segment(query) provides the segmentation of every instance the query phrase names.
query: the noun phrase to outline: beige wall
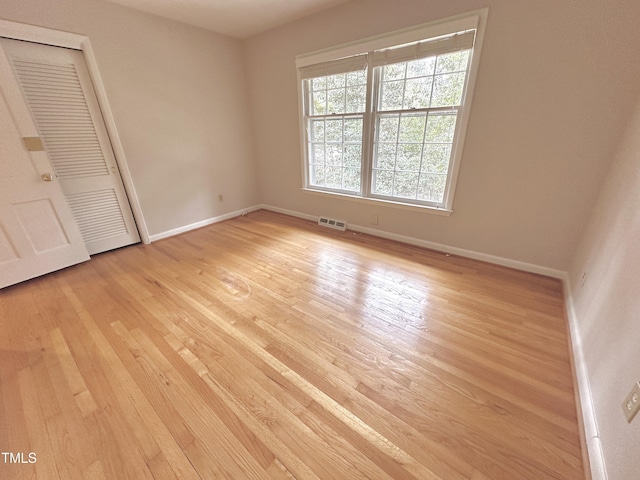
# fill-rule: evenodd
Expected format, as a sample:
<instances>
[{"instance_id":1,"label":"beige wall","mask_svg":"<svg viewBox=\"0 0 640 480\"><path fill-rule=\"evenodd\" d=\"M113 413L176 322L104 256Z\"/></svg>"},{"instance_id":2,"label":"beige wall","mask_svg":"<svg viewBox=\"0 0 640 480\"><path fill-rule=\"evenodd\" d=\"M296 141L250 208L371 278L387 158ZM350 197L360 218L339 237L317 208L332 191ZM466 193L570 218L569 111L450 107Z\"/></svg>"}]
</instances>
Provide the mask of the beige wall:
<instances>
[{"instance_id":1,"label":"beige wall","mask_svg":"<svg viewBox=\"0 0 640 480\"><path fill-rule=\"evenodd\" d=\"M572 287L570 294L575 311L575 319L580 333L606 465L610 479L636 479L640 470L640 416L628 425L622 414L621 403L636 381L640 381L640 100L615 155L615 161L607 177L587 229L580 243L569 273ZM582 276L586 271L587 276L582 287Z\"/></svg>"},{"instance_id":2,"label":"beige wall","mask_svg":"<svg viewBox=\"0 0 640 480\"><path fill-rule=\"evenodd\" d=\"M241 41L97 0L22 0L0 3L0 18L83 34L90 38L149 232L153 235L254 205L259 202L254 163ZM217 194L224 194L224 203L218 203Z\"/></svg>"},{"instance_id":3,"label":"beige wall","mask_svg":"<svg viewBox=\"0 0 640 480\"><path fill-rule=\"evenodd\" d=\"M627 426L622 417L620 403L640 374L640 295L638 291L640 267L640 103L633 109L640 90L640 28L640 13L635 0L604 2L597 0L452 0L356 0L242 42L97 0L25 0L0 3L0 18L86 34L90 37L149 230L152 235L261 203L312 215L327 214L368 228L371 214L378 214L381 228L388 232L562 270L570 269L573 302L610 479L635 478L639 467L640 419ZM295 56L486 6L491 8L453 214L445 217L302 194ZM580 287L582 273L589 272L584 287ZM222 205L216 200L219 192L226 198Z\"/></svg>"},{"instance_id":4,"label":"beige wall","mask_svg":"<svg viewBox=\"0 0 640 480\"><path fill-rule=\"evenodd\" d=\"M264 203L313 215L327 214L370 229L372 213L380 216L380 230L565 271L622 128L631 113L628 99L640 86L640 64L634 56L640 46L637 2L629 0L615 2L587 1L462 0L447 2L432 0L357 0L248 39L246 49L256 150ZM294 56L487 6L491 7L452 217L443 217L310 195L302 192L295 60Z\"/></svg>"}]
</instances>

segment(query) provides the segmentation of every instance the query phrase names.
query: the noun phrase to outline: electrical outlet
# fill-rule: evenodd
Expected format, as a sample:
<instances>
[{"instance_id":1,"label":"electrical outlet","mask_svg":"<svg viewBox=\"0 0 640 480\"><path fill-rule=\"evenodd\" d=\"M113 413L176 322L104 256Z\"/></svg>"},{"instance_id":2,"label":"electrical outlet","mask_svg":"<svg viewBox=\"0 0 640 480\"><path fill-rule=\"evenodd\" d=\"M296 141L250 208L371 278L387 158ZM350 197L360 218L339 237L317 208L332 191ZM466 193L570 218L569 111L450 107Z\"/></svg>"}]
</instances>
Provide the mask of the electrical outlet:
<instances>
[{"instance_id":1,"label":"electrical outlet","mask_svg":"<svg viewBox=\"0 0 640 480\"><path fill-rule=\"evenodd\" d=\"M633 419L640 409L640 382L637 382L634 386L631 391L625 399L622 404L622 408L625 415L626 420L630 423Z\"/></svg>"},{"instance_id":2,"label":"electrical outlet","mask_svg":"<svg viewBox=\"0 0 640 480\"><path fill-rule=\"evenodd\" d=\"M376 225L378 225L379 222L378 215L375 215L375 214L371 216L371 224Z\"/></svg>"}]
</instances>

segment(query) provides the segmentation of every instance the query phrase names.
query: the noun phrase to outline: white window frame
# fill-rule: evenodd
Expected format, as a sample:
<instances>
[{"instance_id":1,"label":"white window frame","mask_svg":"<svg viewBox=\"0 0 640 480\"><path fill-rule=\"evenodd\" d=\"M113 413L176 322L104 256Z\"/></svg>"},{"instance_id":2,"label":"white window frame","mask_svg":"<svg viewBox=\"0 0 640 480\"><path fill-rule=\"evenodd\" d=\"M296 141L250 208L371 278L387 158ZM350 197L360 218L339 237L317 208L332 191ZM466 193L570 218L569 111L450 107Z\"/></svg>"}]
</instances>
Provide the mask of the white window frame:
<instances>
[{"instance_id":1,"label":"white window frame","mask_svg":"<svg viewBox=\"0 0 640 480\"><path fill-rule=\"evenodd\" d=\"M298 75L298 87L301 153L303 166L302 190L309 193L334 196L366 203L382 204L403 208L417 208L423 211L443 215L451 214L469 118L488 13L488 8L483 9L401 30L328 49L296 56L296 64ZM339 192L326 188L311 186L309 182L309 163L307 155L306 114L306 95L301 71L327 62L445 36L466 30L476 30L475 42L471 51L468 77L459 114L449 167L445 192L442 202L438 204L431 202L415 202L396 197L381 197L371 193L371 169L375 114L372 103L374 96L372 91L367 99L367 110L364 121L363 139L362 180L361 192L357 193ZM368 77L372 87L373 65L370 54Z\"/></svg>"}]
</instances>

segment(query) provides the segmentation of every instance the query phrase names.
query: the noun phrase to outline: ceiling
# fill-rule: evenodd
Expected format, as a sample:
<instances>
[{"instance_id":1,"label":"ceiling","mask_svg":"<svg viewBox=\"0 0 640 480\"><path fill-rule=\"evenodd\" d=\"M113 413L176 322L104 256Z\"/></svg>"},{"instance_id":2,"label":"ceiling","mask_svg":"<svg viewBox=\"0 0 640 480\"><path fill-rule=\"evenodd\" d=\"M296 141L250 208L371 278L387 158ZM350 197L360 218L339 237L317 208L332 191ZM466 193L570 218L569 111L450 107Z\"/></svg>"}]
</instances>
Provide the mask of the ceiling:
<instances>
[{"instance_id":1,"label":"ceiling","mask_svg":"<svg viewBox=\"0 0 640 480\"><path fill-rule=\"evenodd\" d=\"M349 0L107 0L115 3L186 23L238 38L246 38L269 29L348 1Z\"/></svg>"}]
</instances>

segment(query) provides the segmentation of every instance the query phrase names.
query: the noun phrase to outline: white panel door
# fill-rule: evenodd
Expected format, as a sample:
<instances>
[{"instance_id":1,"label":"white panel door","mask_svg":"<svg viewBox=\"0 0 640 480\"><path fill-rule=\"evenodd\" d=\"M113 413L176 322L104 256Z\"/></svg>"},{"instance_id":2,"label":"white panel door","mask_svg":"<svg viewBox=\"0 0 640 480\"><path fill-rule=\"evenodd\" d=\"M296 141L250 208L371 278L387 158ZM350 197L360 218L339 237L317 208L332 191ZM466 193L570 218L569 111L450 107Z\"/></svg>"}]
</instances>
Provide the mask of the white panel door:
<instances>
[{"instance_id":1,"label":"white panel door","mask_svg":"<svg viewBox=\"0 0 640 480\"><path fill-rule=\"evenodd\" d=\"M37 137L37 130L23 101L19 88L12 76L6 56L0 51L0 289L89 259L85 245L59 184L53 175L49 159L44 151L28 151L23 137Z\"/></svg>"},{"instance_id":2,"label":"white panel door","mask_svg":"<svg viewBox=\"0 0 640 480\"><path fill-rule=\"evenodd\" d=\"M67 199L90 255L139 242L139 236L89 74L81 51L2 38L0 43L11 65L53 165L55 174Z\"/></svg>"}]
</instances>

